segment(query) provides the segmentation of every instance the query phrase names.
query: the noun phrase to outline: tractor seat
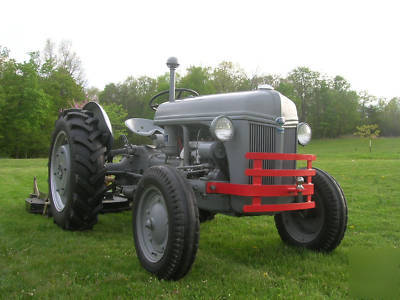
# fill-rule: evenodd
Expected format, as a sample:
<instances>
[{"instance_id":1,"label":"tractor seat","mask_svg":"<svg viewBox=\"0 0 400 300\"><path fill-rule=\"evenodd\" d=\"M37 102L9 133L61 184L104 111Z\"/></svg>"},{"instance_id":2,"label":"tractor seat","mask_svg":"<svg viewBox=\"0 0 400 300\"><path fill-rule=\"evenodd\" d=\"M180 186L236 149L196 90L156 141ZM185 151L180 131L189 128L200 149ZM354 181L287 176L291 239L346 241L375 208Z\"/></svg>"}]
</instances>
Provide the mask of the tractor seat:
<instances>
[{"instance_id":1,"label":"tractor seat","mask_svg":"<svg viewBox=\"0 0 400 300\"><path fill-rule=\"evenodd\" d=\"M154 121L149 119L137 118L132 118L125 121L125 124L129 130L136 134L143 136L151 136L157 133L165 134L164 133L164 129L158 126L154 125Z\"/></svg>"}]
</instances>

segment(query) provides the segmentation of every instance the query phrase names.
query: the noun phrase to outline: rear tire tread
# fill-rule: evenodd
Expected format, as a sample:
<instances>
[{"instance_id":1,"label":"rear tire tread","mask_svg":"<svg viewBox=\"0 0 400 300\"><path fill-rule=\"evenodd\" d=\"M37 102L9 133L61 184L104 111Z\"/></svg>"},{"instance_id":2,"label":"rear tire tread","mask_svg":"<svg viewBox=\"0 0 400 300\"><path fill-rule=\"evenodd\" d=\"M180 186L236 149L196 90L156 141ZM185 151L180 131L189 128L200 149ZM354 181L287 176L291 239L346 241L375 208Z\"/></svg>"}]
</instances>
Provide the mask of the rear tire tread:
<instances>
[{"instance_id":1,"label":"rear tire tread","mask_svg":"<svg viewBox=\"0 0 400 300\"><path fill-rule=\"evenodd\" d=\"M53 134L52 141L52 149L55 138L60 130L65 131L68 136L71 154L71 180L70 195L63 211L59 212L56 210L53 203L51 205L53 217L56 223L61 227L68 230L82 230L91 229L97 222L97 216L102 207L102 197L107 189L104 182L104 162L107 149L102 141L103 132L98 129L98 119L94 118L92 112L74 108L62 111L59 118L56 122L56 128ZM52 151L50 150L49 163L51 159ZM50 185L50 168L49 166L49 187ZM49 194L51 201L52 201L51 190Z\"/></svg>"}]
</instances>

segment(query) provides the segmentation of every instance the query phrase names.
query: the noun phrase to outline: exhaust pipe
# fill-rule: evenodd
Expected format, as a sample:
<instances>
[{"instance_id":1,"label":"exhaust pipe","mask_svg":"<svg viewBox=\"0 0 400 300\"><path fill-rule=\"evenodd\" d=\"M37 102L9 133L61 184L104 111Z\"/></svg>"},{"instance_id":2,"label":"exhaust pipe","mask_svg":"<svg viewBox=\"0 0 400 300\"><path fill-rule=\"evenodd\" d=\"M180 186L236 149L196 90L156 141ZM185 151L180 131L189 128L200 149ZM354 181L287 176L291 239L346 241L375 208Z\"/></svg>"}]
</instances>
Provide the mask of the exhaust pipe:
<instances>
[{"instance_id":1,"label":"exhaust pipe","mask_svg":"<svg viewBox=\"0 0 400 300\"><path fill-rule=\"evenodd\" d=\"M169 102L174 102L175 100L175 71L178 66L179 66L178 59L175 57L169 57L167 61L167 65L170 69L170 81L169 98Z\"/></svg>"}]
</instances>

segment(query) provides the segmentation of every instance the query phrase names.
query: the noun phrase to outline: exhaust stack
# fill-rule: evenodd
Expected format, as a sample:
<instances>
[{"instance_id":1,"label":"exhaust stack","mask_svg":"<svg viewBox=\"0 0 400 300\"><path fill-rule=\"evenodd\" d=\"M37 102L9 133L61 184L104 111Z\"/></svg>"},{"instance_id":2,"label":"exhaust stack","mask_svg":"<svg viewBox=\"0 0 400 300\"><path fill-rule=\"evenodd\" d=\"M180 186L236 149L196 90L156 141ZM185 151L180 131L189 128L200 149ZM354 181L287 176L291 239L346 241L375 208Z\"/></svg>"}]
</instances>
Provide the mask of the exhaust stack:
<instances>
[{"instance_id":1,"label":"exhaust stack","mask_svg":"<svg viewBox=\"0 0 400 300\"><path fill-rule=\"evenodd\" d=\"M179 66L178 59L175 57L169 57L167 61L167 65L170 69L170 81L169 98L169 102L174 102L175 100L175 71L178 66Z\"/></svg>"}]
</instances>

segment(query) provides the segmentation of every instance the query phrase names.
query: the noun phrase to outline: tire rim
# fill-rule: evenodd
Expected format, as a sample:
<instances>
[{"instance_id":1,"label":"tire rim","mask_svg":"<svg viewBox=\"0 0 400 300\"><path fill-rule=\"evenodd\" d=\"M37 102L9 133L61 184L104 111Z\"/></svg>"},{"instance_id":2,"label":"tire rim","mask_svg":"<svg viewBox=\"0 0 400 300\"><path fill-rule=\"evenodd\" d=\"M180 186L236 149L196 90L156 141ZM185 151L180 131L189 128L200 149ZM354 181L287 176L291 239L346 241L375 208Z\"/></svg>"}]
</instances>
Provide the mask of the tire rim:
<instances>
[{"instance_id":1,"label":"tire rim","mask_svg":"<svg viewBox=\"0 0 400 300\"><path fill-rule=\"evenodd\" d=\"M302 243L307 243L311 242L317 238L321 231L324 225L325 221L325 211L323 201L319 200L319 196L316 190L312 200L315 201L315 208L307 210L299 211L288 212L282 213L282 219L286 229L289 235L295 240Z\"/></svg>"},{"instance_id":2,"label":"tire rim","mask_svg":"<svg viewBox=\"0 0 400 300\"><path fill-rule=\"evenodd\" d=\"M66 133L64 131L60 131L56 136L52 150L51 159L50 173L51 193L53 202L55 207L58 212L62 212L64 209L68 200L68 192L70 184L71 164L70 151L70 147Z\"/></svg>"},{"instance_id":3,"label":"tire rim","mask_svg":"<svg viewBox=\"0 0 400 300\"><path fill-rule=\"evenodd\" d=\"M136 219L136 228L139 245L146 259L153 263L155 263L161 260L164 254L168 240L168 230L169 226L168 213L165 200L160 190L152 185L146 188L139 200Z\"/></svg>"}]
</instances>

